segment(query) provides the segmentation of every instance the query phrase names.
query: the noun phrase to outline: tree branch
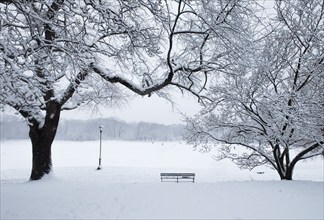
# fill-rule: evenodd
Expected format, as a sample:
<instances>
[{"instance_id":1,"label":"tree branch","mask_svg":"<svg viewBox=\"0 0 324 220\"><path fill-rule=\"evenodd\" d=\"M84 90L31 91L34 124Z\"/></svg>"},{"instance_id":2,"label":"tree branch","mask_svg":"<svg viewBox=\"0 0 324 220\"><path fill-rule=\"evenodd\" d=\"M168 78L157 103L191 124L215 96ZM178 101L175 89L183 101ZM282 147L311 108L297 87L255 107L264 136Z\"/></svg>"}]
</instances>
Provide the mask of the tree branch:
<instances>
[{"instance_id":1,"label":"tree branch","mask_svg":"<svg viewBox=\"0 0 324 220\"><path fill-rule=\"evenodd\" d=\"M165 79L165 80L160 83L155 84L151 85L150 86L145 88L134 85L134 84L126 79L119 76L111 76L108 74L101 68L93 63L91 63L90 66L93 71L98 74L104 79L111 83L119 83L126 87L132 91L142 96L151 94L151 93L161 89L170 84L172 80L174 75L173 71L170 71Z\"/></svg>"},{"instance_id":2,"label":"tree branch","mask_svg":"<svg viewBox=\"0 0 324 220\"><path fill-rule=\"evenodd\" d=\"M324 141L320 141L322 142L316 143L305 149L296 155L294 159L291 162L290 166L292 167L296 166L294 165L300 160L305 159L308 157L304 158L303 158L306 154L312 151L324 144ZM313 155L316 156L318 155Z\"/></svg>"},{"instance_id":3,"label":"tree branch","mask_svg":"<svg viewBox=\"0 0 324 220\"><path fill-rule=\"evenodd\" d=\"M73 83L72 81L65 91L62 96L58 101L61 107L62 106L73 96L73 95L77 88L81 83L88 75L89 74L88 71L80 71L74 81Z\"/></svg>"},{"instance_id":4,"label":"tree branch","mask_svg":"<svg viewBox=\"0 0 324 220\"><path fill-rule=\"evenodd\" d=\"M252 150L261 156L266 160L276 169L278 169L275 163L265 154L259 151L255 148L247 144L246 144L239 142L233 142L231 141L218 138L217 138L209 133L210 132L200 131L200 133L202 133L208 136L212 139L218 142L219 142L232 145L240 145L245 147L251 150Z\"/></svg>"}]
</instances>

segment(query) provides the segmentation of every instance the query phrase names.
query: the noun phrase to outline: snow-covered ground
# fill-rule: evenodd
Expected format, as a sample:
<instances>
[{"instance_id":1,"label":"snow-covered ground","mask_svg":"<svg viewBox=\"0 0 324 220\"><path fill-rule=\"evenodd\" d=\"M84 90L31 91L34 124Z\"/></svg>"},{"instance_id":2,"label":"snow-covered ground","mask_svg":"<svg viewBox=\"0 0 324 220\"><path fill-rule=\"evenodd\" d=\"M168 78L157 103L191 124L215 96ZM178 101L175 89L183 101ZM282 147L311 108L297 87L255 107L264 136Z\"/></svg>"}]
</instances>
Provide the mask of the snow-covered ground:
<instances>
[{"instance_id":1,"label":"snow-covered ground","mask_svg":"<svg viewBox=\"0 0 324 220\"><path fill-rule=\"evenodd\" d=\"M31 166L31 147L28 140L1 142L1 219L180 219L324 219L323 193L324 189L324 165L323 158L301 163L296 168L294 175L295 181L279 181L277 174L272 170L266 167L261 167L253 171L241 170L229 161L216 161L211 158L211 154L203 154L194 151L184 143L176 142L146 142L104 141L102 147L102 170L97 171L99 148L99 142L79 142L55 141L53 148L53 154L54 174L47 177L40 181L28 182ZM196 183L178 183L160 182L160 172L196 172Z\"/></svg>"}]
</instances>

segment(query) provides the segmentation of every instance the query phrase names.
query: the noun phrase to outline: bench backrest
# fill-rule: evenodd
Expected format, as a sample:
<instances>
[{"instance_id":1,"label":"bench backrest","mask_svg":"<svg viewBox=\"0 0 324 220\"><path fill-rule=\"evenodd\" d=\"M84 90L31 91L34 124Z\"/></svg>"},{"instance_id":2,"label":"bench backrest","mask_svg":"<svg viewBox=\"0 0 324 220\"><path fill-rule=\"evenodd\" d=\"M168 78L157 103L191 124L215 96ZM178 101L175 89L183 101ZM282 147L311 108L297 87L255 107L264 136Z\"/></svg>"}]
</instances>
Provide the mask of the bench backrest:
<instances>
[{"instance_id":1,"label":"bench backrest","mask_svg":"<svg viewBox=\"0 0 324 220\"><path fill-rule=\"evenodd\" d=\"M187 176L185 177L195 176L195 173L161 173L161 176Z\"/></svg>"}]
</instances>

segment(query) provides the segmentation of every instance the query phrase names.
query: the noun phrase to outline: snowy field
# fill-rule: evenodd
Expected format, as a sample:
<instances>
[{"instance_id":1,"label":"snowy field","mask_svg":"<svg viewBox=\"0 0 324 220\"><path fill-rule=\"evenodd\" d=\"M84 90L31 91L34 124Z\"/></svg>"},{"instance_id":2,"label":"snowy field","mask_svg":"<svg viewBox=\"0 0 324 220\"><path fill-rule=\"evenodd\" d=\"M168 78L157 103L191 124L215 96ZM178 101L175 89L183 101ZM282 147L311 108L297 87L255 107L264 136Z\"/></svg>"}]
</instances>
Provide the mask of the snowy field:
<instances>
[{"instance_id":1,"label":"snowy field","mask_svg":"<svg viewBox=\"0 0 324 220\"><path fill-rule=\"evenodd\" d=\"M31 166L31 148L29 140L1 142L1 219L323 219L324 175L324 163L322 158L298 164L294 173L294 181L280 181L276 172L266 167L260 167L253 171L241 170L229 161L216 161L211 158L211 154L203 154L193 151L191 147L179 142L146 142L104 141L102 147L102 170L97 172L99 148L99 141L87 142L79 142L57 141L53 144L53 154L54 174L40 181L28 182ZM196 172L196 183L180 183L160 182L160 172Z\"/></svg>"}]
</instances>

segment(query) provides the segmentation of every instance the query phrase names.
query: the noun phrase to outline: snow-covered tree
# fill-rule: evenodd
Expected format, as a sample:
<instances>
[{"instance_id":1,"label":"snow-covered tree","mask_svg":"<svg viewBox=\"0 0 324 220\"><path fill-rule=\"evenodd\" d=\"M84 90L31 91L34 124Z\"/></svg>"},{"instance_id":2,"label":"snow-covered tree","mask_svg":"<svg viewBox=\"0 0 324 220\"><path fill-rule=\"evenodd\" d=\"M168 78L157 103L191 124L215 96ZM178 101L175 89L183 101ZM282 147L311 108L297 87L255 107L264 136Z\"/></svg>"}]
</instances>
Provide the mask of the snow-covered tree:
<instances>
[{"instance_id":1,"label":"snow-covered tree","mask_svg":"<svg viewBox=\"0 0 324 220\"><path fill-rule=\"evenodd\" d=\"M275 3L276 16L265 29L259 28L254 29L264 36L252 41L249 47L240 53L222 76L221 80L212 84L208 97L212 100L200 114L194 118L188 118L187 127L188 131L187 138L188 142L207 151L216 146L220 152L215 155L216 159L222 159L229 158L240 167L251 169L261 165L268 165L277 171L281 179L292 180L294 167L300 161L318 156L323 152L324 144L324 1L320 0L298 1L282 0ZM265 32L269 27L273 27L270 32ZM252 39L256 39L254 34Z\"/></svg>"},{"instance_id":2,"label":"snow-covered tree","mask_svg":"<svg viewBox=\"0 0 324 220\"><path fill-rule=\"evenodd\" d=\"M73 109L85 105L96 105L100 103L117 104L125 99L125 88L140 95L150 95L154 92L161 96L166 96L164 87L171 85L182 90L186 90L198 97L205 86L211 70L221 66L219 61L228 48L223 48L218 51L210 51L207 46L209 42L214 45L221 41L227 41L227 36L231 31L232 17L243 10L248 1L233 0L229 1L190 1L180 0L172 1L150 0L82 0L78 1L66 0L0 0L0 78L1 88L0 103L2 108L9 106L13 108L25 118L29 126L29 136L32 143L33 155L31 179L36 181L52 171L51 147L58 125L61 111ZM202 14L213 8L213 13L208 16ZM210 28L211 23L214 28Z\"/></svg>"}]
</instances>

